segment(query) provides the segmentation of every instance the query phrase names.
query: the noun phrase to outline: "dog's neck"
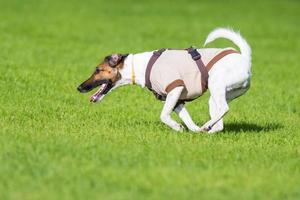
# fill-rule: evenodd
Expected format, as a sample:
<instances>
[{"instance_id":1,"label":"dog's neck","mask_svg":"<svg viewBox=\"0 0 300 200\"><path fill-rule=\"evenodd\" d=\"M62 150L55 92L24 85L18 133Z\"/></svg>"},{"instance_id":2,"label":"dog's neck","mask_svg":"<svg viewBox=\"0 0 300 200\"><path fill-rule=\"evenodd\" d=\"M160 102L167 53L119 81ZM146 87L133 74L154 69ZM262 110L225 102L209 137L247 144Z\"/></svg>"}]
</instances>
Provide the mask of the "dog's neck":
<instances>
[{"instance_id":1,"label":"dog's neck","mask_svg":"<svg viewBox=\"0 0 300 200\"><path fill-rule=\"evenodd\" d=\"M142 86L140 87L145 87L145 76L147 65L153 53L154 52L144 52L146 53L130 54L128 55L124 62L123 68L119 71L121 75L121 80L119 80L117 84L120 86L122 85L135 84Z\"/></svg>"}]
</instances>

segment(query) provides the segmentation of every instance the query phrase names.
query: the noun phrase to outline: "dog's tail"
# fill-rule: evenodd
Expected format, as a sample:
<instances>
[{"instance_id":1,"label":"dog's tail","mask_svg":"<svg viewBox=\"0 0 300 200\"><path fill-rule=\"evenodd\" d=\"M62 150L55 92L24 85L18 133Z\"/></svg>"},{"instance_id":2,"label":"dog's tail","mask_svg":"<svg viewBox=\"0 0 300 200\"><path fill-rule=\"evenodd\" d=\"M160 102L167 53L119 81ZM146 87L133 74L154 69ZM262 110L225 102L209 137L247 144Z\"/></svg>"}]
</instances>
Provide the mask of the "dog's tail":
<instances>
[{"instance_id":1,"label":"dog's tail","mask_svg":"<svg viewBox=\"0 0 300 200\"><path fill-rule=\"evenodd\" d=\"M238 46L241 52L241 55L250 62L251 60L251 49L249 45L246 41L240 34L241 33L236 32L231 29L223 28L218 28L209 33L204 44L204 46L218 38L224 38L230 40L236 45Z\"/></svg>"}]
</instances>

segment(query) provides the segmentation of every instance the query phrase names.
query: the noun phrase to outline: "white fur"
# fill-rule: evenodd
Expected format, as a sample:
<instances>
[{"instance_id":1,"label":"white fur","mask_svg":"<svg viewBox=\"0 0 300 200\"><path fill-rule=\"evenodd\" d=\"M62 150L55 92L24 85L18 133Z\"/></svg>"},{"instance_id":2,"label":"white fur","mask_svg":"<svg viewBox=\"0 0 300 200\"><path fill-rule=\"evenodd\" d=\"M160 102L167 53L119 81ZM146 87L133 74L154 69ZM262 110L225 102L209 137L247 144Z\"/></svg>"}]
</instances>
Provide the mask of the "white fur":
<instances>
[{"instance_id":1,"label":"white fur","mask_svg":"<svg viewBox=\"0 0 300 200\"><path fill-rule=\"evenodd\" d=\"M179 124L171 118L171 114L179 98L181 93L184 88L183 86L180 86L173 89L173 90L169 92L166 99L165 104L161 113L160 117L161 121L172 128L177 131L183 131L183 126L180 124Z\"/></svg>"},{"instance_id":2,"label":"white fur","mask_svg":"<svg viewBox=\"0 0 300 200\"><path fill-rule=\"evenodd\" d=\"M219 28L211 32L208 36L205 42L205 45L213 41L218 38L225 38L230 40L240 48L241 54L231 54L224 57L215 64L209 72L208 86L211 95L209 101L209 105L210 119L201 128L196 125L185 108L183 104L181 104L175 108L174 108L183 89L183 86L173 89L168 95L160 116L162 122L169 126L176 131L182 131L184 127L172 119L170 114L174 110L190 130L194 132L206 132L213 133L223 130L223 116L228 112L229 108L228 103L235 98L245 93L250 88L251 68L251 49L245 39L243 39L241 35L229 29ZM122 76L122 79L118 81L113 89L114 89L122 85L132 84L132 66L133 64L136 79L136 83L142 87L145 87L145 74L147 65L154 51L135 54L130 54L125 60L123 69L120 72Z\"/></svg>"}]
</instances>

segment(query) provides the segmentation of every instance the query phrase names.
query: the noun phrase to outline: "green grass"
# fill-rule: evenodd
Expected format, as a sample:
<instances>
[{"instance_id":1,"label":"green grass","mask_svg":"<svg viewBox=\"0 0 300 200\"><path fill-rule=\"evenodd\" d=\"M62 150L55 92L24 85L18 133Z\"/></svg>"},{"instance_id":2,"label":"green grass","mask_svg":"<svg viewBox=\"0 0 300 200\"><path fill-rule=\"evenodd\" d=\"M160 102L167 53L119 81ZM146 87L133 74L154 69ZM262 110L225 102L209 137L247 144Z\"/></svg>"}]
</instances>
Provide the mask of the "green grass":
<instances>
[{"instance_id":1,"label":"green grass","mask_svg":"<svg viewBox=\"0 0 300 200\"><path fill-rule=\"evenodd\" d=\"M295 0L279 1L179 1L100 1L0 0L0 191L0 199L44 200L53 199L300 199L300 193L300 66L299 62L300 42L300 2ZM225 129L222 133L211 136L187 132L180 134L174 132L160 122L159 116L162 105L151 93L138 87L124 87L110 94L99 104L88 103L89 94L82 95L76 91L76 87L89 76L96 65L104 56L113 52L139 52L166 47L183 48L192 45L201 46L207 34L217 26L229 26L241 31L253 49L253 74L252 85L248 93L230 104L230 110L225 119ZM201 126L208 118L207 94L197 100L187 104L188 109L196 122ZM212 46L227 46L232 44L226 41L217 41Z\"/></svg>"}]
</instances>

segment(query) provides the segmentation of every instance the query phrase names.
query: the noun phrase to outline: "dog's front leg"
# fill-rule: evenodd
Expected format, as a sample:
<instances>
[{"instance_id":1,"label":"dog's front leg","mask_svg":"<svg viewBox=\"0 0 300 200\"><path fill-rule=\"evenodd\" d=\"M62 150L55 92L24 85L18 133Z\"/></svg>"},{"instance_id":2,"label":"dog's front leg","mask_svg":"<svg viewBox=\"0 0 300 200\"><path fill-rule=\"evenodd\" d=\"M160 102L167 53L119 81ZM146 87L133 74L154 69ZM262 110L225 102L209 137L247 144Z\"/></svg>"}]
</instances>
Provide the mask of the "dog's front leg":
<instances>
[{"instance_id":1,"label":"dog's front leg","mask_svg":"<svg viewBox=\"0 0 300 200\"><path fill-rule=\"evenodd\" d=\"M173 90L168 93L163 109L160 116L161 121L172 128L173 129L177 131L182 131L184 130L183 126L175 121L171 118L171 114L179 98L184 87L182 86L180 86L173 89Z\"/></svg>"},{"instance_id":2,"label":"dog's front leg","mask_svg":"<svg viewBox=\"0 0 300 200\"><path fill-rule=\"evenodd\" d=\"M174 110L181 119L185 124L188 128L190 130L194 132L200 132L200 127L196 125L189 114L187 110L184 106L184 104L179 104Z\"/></svg>"}]
</instances>

